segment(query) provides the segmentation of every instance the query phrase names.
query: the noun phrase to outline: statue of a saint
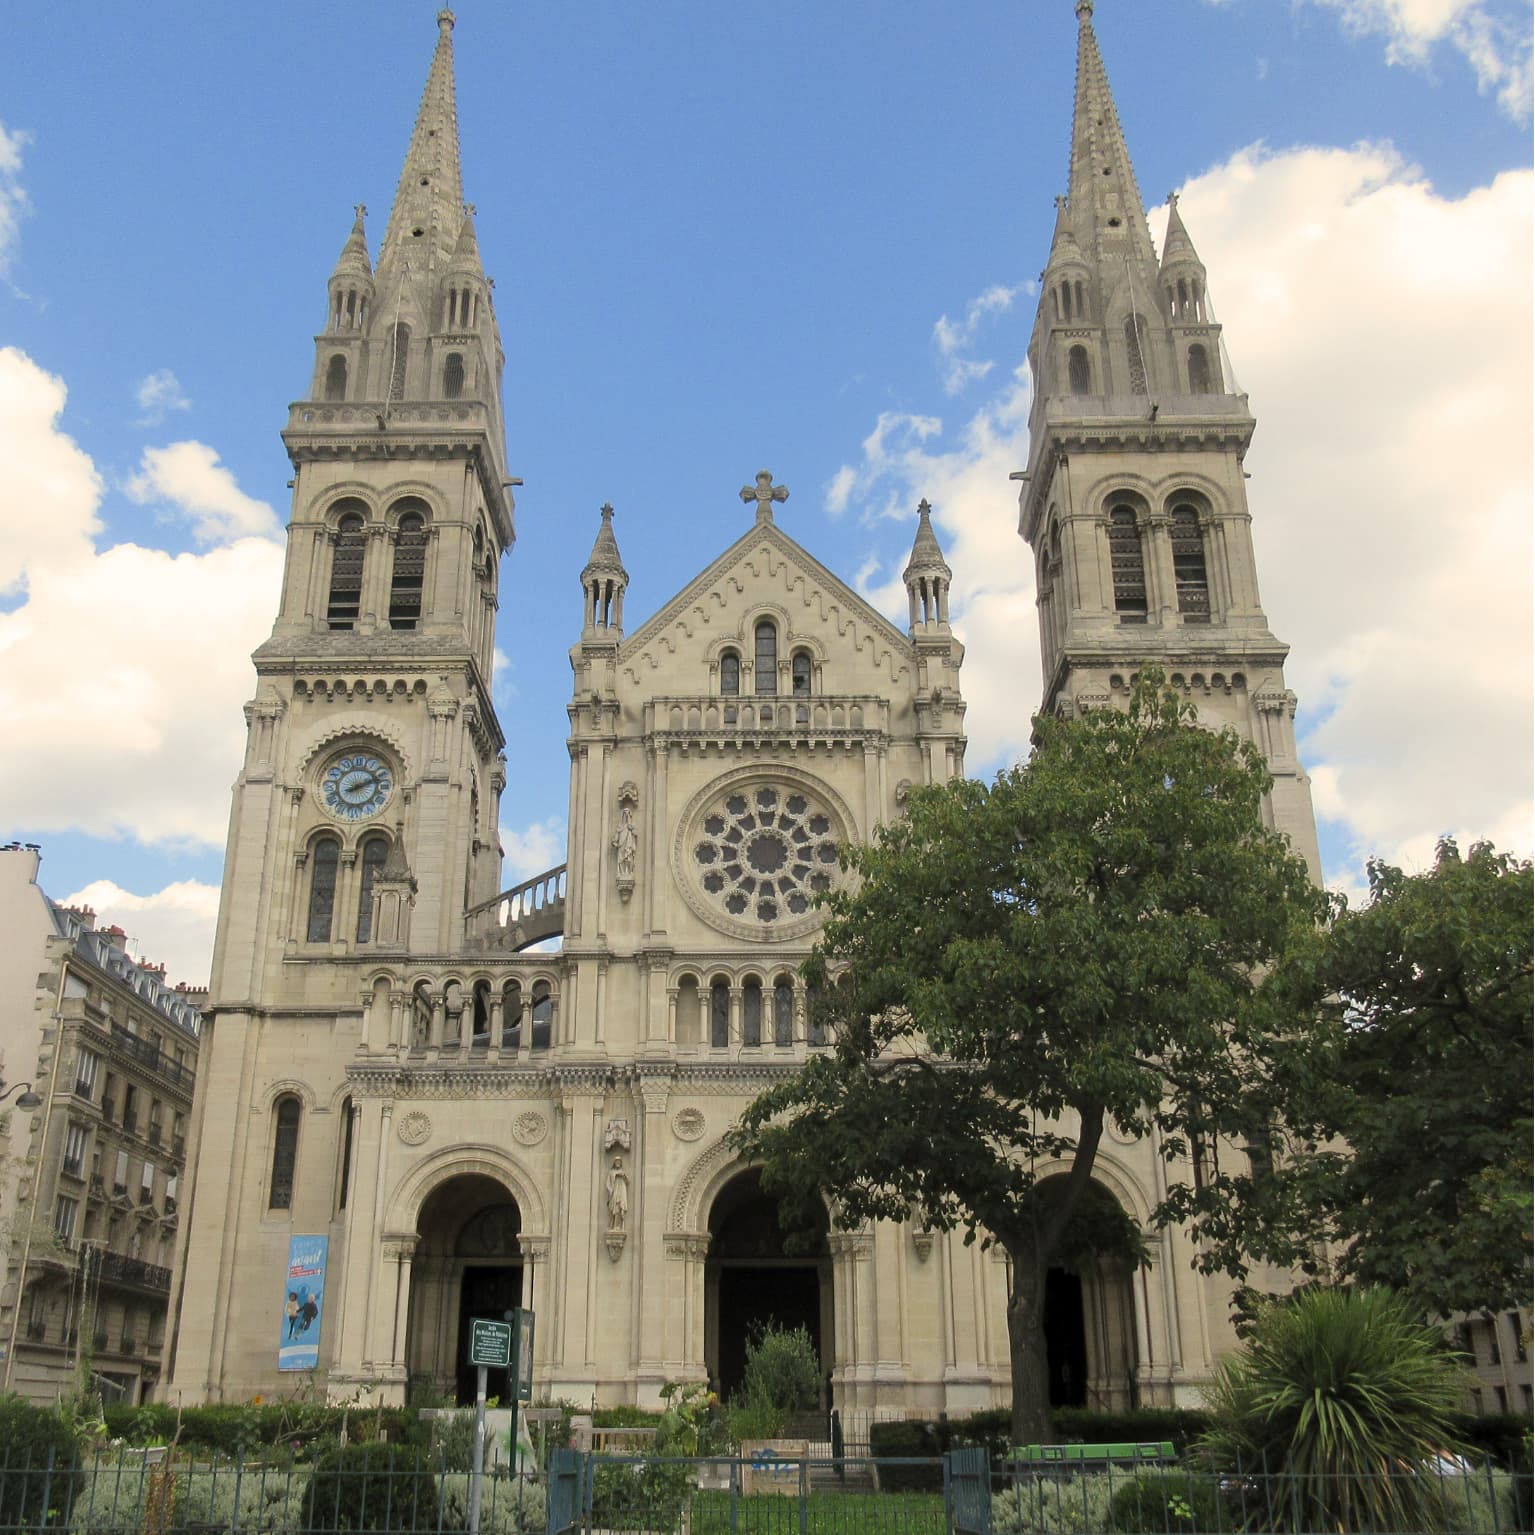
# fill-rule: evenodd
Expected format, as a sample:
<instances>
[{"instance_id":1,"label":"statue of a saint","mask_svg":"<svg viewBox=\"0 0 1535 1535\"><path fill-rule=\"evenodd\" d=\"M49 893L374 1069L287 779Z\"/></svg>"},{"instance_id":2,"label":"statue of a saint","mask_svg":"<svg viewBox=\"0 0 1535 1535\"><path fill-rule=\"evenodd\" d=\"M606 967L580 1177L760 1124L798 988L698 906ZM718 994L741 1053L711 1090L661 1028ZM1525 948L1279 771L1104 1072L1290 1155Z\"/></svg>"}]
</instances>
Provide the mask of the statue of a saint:
<instances>
[{"instance_id":1,"label":"statue of a saint","mask_svg":"<svg viewBox=\"0 0 1535 1535\"><path fill-rule=\"evenodd\" d=\"M633 806L626 803L621 806L618 826L611 839L612 845L617 851L617 877L622 880L633 880L635 876L637 841Z\"/></svg>"},{"instance_id":2,"label":"statue of a saint","mask_svg":"<svg viewBox=\"0 0 1535 1535\"><path fill-rule=\"evenodd\" d=\"M614 1157L606 1179L608 1226L609 1232L620 1232L626 1229L629 1198L629 1188L627 1175L623 1170L621 1158Z\"/></svg>"}]
</instances>

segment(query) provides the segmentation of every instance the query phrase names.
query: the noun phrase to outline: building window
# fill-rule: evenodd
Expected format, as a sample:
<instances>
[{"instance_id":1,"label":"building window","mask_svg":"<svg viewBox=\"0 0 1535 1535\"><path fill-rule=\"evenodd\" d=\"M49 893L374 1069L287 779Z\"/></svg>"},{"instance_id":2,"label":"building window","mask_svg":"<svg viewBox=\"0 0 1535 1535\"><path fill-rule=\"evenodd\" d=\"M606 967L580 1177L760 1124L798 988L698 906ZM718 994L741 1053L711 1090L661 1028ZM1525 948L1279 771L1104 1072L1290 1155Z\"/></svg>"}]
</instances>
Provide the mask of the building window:
<instances>
[{"instance_id":1,"label":"building window","mask_svg":"<svg viewBox=\"0 0 1535 1535\"><path fill-rule=\"evenodd\" d=\"M89 1131L85 1125L71 1122L67 1129L61 1166L63 1172L74 1177L82 1177L89 1138Z\"/></svg>"},{"instance_id":2,"label":"building window","mask_svg":"<svg viewBox=\"0 0 1535 1535\"><path fill-rule=\"evenodd\" d=\"M90 1101L93 1097L101 1059L96 1053L82 1046L77 1054L75 1095Z\"/></svg>"},{"instance_id":3,"label":"building window","mask_svg":"<svg viewBox=\"0 0 1535 1535\"><path fill-rule=\"evenodd\" d=\"M330 941L338 873L340 845L336 838L323 838L314 845L312 857L313 865L307 926L307 941L321 943Z\"/></svg>"},{"instance_id":4,"label":"building window","mask_svg":"<svg viewBox=\"0 0 1535 1535\"><path fill-rule=\"evenodd\" d=\"M1088 354L1085 347L1078 345L1071 347L1068 356L1068 378L1069 390L1072 395L1085 395L1091 393L1091 374Z\"/></svg>"},{"instance_id":5,"label":"building window","mask_svg":"<svg viewBox=\"0 0 1535 1535\"><path fill-rule=\"evenodd\" d=\"M1490 1314L1485 1317L1489 1354L1489 1363L1495 1366L1502 1365L1502 1356L1496 1321Z\"/></svg>"},{"instance_id":6,"label":"building window","mask_svg":"<svg viewBox=\"0 0 1535 1535\"><path fill-rule=\"evenodd\" d=\"M390 379L388 398L391 403L404 398L410 339L410 328L403 324L397 324L392 328L391 339Z\"/></svg>"},{"instance_id":7,"label":"building window","mask_svg":"<svg viewBox=\"0 0 1535 1535\"><path fill-rule=\"evenodd\" d=\"M826 1040L824 1017L822 1012L823 996L819 987L811 987L807 989L806 1004L806 1044L814 1048L824 1047Z\"/></svg>"},{"instance_id":8,"label":"building window","mask_svg":"<svg viewBox=\"0 0 1535 1535\"><path fill-rule=\"evenodd\" d=\"M780 977L774 984L773 997L774 1046L785 1047L792 1045L793 1031L793 983L785 977Z\"/></svg>"},{"instance_id":9,"label":"building window","mask_svg":"<svg viewBox=\"0 0 1535 1535\"><path fill-rule=\"evenodd\" d=\"M347 362L345 356L337 354L331 357L328 362L324 387L324 397L327 402L343 402L346 397L348 374Z\"/></svg>"},{"instance_id":10,"label":"building window","mask_svg":"<svg viewBox=\"0 0 1535 1535\"><path fill-rule=\"evenodd\" d=\"M342 1103L341 1160L339 1175L338 1209L345 1210L348 1202L354 1131L354 1109L353 1100L349 1095Z\"/></svg>"},{"instance_id":11,"label":"building window","mask_svg":"<svg viewBox=\"0 0 1535 1535\"><path fill-rule=\"evenodd\" d=\"M1210 603L1203 535L1197 510L1191 505L1181 505L1174 508L1171 521L1171 537L1174 571L1179 610L1185 624L1208 624L1210 620Z\"/></svg>"},{"instance_id":12,"label":"building window","mask_svg":"<svg viewBox=\"0 0 1535 1535\"><path fill-rule=\"evenodd\" d=\"M79 1207L79 1202L74 1197L59 1195L56 1201L54 1223L54 1229L59 1238L67 1244L73 1241Z\"/></svg>"},{"instance_id":13,"label":"building window","mask_svg":"<svg viewBox=\"0 0 1535 1535\"><path fill-rule=\"evenodd\" d=\"M117 1151L114 1173L113 1192L114 1196L126 1196L128 1189L128 1168L129 1164L128 1153L124 1148Z\"/></svg>"},{"instance_id":14,"label":"building window","mask_svg":"<svg viewBox=\"0 0 1535 1535\"><path fill-rule=\"evenodd\" d=\"M1146 331L1144 321L1137 315L1133 314L1125 318L1124 331L1131 391L1138 394L1148 393L1148 383L1145 356Z\"/></svg>"},{"instance_id":15,"label":"building window","mask_svg":"<svg viewBox=\"0 0 1535 1535\"><path fill-rule=\"evenodd\" d=\"M740 691L740 661L736 651L728 650L722 653L720 660L720 691L723 696L737 696Z\"/></svg>"},{"instance_id":16,"label":"building window","mask_svg":"<svg viewBox=\"0 0 1535 1535\"><path fill-rule=\"evenodd\" d=\"M728 982L721 977L712 982L710 990L710 1042L712 1048L727 1048L730 1042L730 990Z\"/></svg>"},{"instance_id":17,"label":"building window","mask_svg":"<svg viewBox=\"0 0 1535 1535\"><path fill-rule=\"evenodd\" d=\"M138 1120L137 1108L138 1090L132 1084L126 1084L123 1091L121 1124L124 1130L131 1134L137 1132Z\"/></svg>"},{"instance_id":18,"label":"building window","mask_svg":"<svg viewBox=\"0 0 1535 1535\"><path fill-rule=\"evenodd\" d=\"M443 384L445 399L458 400L463 394L465 379L465 367L462 355L456 352L447 355L444 366Z\"/></svg>"},{"instance_id":19,"label":"building window","mask_svg":"<svg viewBox=\"0 0 1535 1535\"><path fill-rule=\"evenodd\" d=\"M1113 508L1110 514L1109 546L1115 610L1121 623L1145 623L1147 615L1147 593L1141 537L1134 508L1121 505Z\"/></svg>"},{"instance_id":20,"label":"building window","mask_svg":"<svg viewBox=\"0 0 1535 1535\"><path fill-rule=\"evenodd\" d=\"M332 630L352 630L359 618L365 543L363 516L350 511L340 518L332 559L331 580L327 608L327 625Z\"/></svg>"},{"instance_id":21,"label":"building window","mask_svg":"<svg viewBox=\"0 0 1535 1535\"><path fill-rule=\"evenodd\" d=\"M414 630L418 625L422 610L427 538L423 514L412 511L401 516L398 523L391 577L389 619L392 630Z\"/></svg>"},{"instance_id":22,"label":"building window","mask_svg":"<svg viewBox=\"0 0 1535 1535\"><path fill-rule=\"evenodd\" d=\"M165 1211L167 1215L173 1214L177 1208L179 1175L172 1172L166 1179L165 1200Z\"/></svg>"},{"instance_id":23,"label":"building window","mask_svg":"<svg viewBox=\"0 0 1535 1535\"><path fill-rule=\"evenodd\" d=\"M541 981L534 984L532 995L530 1048L534 1050L547 1050L551 1047L554 1003L552 992L548 982Z\"/></svg>"},{"instance_id":24,"label":"building window","mask_svg":"<svg viewBox=\"0 0 1535 1535\"><path fill-rule=\"evenodd\" d=\"M1514 1357L1517 1362L1525 1362L1528 1357L1528 1351L1521 1323L1520 1314L1516 1311L1507 1312L1507 1317L1514 1343Z\"/></svg>"},{"instance_id":25,"label":"building window","mask_svg":"<svg viewBox=\"0 0 1535 1535\"><path fill-rule=\"evenodd\" d=\"M139 1198L139 1204L147 1206L153 1203L153 1195L155 1172L154 1163L147 1158L142 1165Z\"/></svg>"},{"instance_id":26,"label":"building window","mask_svg":"<svg viewBox=\"0 0 1535 1535\"><path fill-rule=\"evenodd\" d=\"M1209 356L1205 346L1195 343L1189 347L1187 356L1190 391L1196 394L1212 393L1212 377Z\"/></svg>"},{"instance_id":27,"label":"building window","mask_svg":"<svg viewBox=\"0 0 1535 1535\"><path fill-rule=\"evenodd\" d=\"M366 838L361 851L361 884L358 911L356 935L358 944L368 943L371 936L373 889L374 883L388 855L389 845L387 838L380 834Z\"/></svg>"},{"instance_id":28,"label":"building window","mask_svg":"<svg viewBox=\"0 0 1535 1535\"><path fill-rule=\"evenodd\" d=\"M777 694L777 635L776 626L771 620L762 620L755 627L755 693L760 696L770 696Z\"/></svg>"},{"instance_id":29,"label":"building window","mask_svg":"<svg viewBox=\"0 0 1535 1535\"><path fill-rule=\"evenodd\" d=\"M746 980L743 990L743 1003L742 1024L743 1044L752 1047L760 1047L762 1040L762 1005L763 997L761 981L754 976Z\"/></svg>"},{"instance_id":30,"label":"building window","mask_svg":"<svg viewBox=\"0 0 1535 1535\"><path fill-rule=\"evenodd\" d=\"M812 671L812 661L808 652L800 650L794 653L792 659L792 692L794 697L807 697L811 694Z\"/></svg>"},{"instance_id":31,"label":"building window","mask_svg":"<svg viewBox=\"0 0 1535 1535\"><path fill-rule=\"evenodd\" d=\"M269 1192L269 1209L291 1209L292 1203L301 1112L300 1100L295 1096L287 1095L278 1100L275 1106L275 1130Z\"/></svg>"}]
</instances>

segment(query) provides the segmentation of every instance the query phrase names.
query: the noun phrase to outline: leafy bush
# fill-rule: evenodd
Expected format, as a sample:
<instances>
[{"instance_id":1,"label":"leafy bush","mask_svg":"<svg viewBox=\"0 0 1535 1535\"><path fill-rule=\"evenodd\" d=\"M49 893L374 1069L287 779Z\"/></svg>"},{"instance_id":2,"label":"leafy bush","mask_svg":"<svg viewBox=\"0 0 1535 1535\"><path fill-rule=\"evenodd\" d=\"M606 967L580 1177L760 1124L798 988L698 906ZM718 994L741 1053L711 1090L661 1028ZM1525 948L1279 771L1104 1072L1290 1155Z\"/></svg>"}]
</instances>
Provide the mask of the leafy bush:
<instances>
[{"instance_id":1,"label":"leafy bush","mask_svg":"<svg viewBox=\"0 0 1535 1535\"><path fill-rule=\"evenodd\" d=\"M332 1407L313 1402L288 1400L275 1402L213 1404L180 1409L156 1403L106 1408L104 1418L109 1436L136 1445L167 1444L180 1432L179 1445L234 1455L267 1447L300 1448L338 1441L344 1423L350 1443L386 1438L391 1442L416 1442L422 1436L421 1426L415 1409Z\"/></svg>"},{"instance_id":2,"label":"leafy bush","mask_svg":"<svg viewBox=\"0 0 1535 1535\"><path fill-rule=\"evenodd\" d=\"M906 1458L933 1457L941 1455L946 1445L940 1443L939 1425L919 1420L876 1422L870 1425L870 1454L875 1457ZM937 1465L881 1465L878 1469L881 1491L936 1491L943 1486L942 1467Z\"/></svg>"},{"instance_id":3,"label":"leafy bush","mask_svg":"<svg viewBox=\"0 0 1535 1535\"><path fill-rule=\"evenodd\" d=\"M1260 1310L1244 1350L1223 1360L1207 1393L1212 1424L1201 1445L1219 1467L1280 1472L1286 1481L1271 1497L1271 1529L1439 1530L1446 1519L1445 1478L1422 1470L1441 1452L1461 1450L1454 1426L1464 1377L1455 1357L1444 1353L1439 1329L1426 1326L1402 1297L1383 1290L1310 1289Z\"/></svg>"},{"instance_id":4,"label":"leafy bush","mask_svg":"<svg viewBox=\"0 0 1535 1535\"><path fill-rule=\"evenodd\" d=\"M224 1529L233 1528L238 1511L238 1528L253 1535L286 1535L293 1530L305 1528L307 1469L291 1461L285 1466L268 1466L237 1475L233 1467L189 1471L178 1477L173 1527L204 1523Z\"/></svg>"},{"instance_id":5,"label":"leafy bush","mask_svg":"<svg viewBox=\"0 0 1535 1535\"><path fill-rule=\"evenodd\" d=\"M1171 1442L1180 1456L1208 1431L1211 1421L1207 1412L1173 1408L1152 1408L1113 1413L1077 1408L1057 1408L1052 1411L1053 1432L1057 1443Z\"/></svg>"},{"instance_id":6,"label":"leafy bush","mask_svg":"<svg viewBox=\"0 0 1535 1535\"><path fill-rule=\"evenodd\" d=\"M771 1403L786 1414L814 1409L818 1405L820 1390L820 1365L818 1353L807 1329L802 1326L789 1329L770 1324L755 1331L746 1346L742 1393L745 1400Z\"/></svg>"},{"instance_id":7,"label":"leafy bush","mask_svg":"<svg viewBox=\"0 0 1535 1535\"><path fill-rule=\"evenodd\" d=\"M1115 1482L1103 1472L1025 1480L994 1494L992 1508L993 1535L1096 1535L1111 1528L1110 1509Z\"/></svg>"},{"instance_id":8,"label":"leafy bush","mask_svg":"<svg viewBox=\"0 0 1535 1535\"><path fill-rule=\"evenodd\" d=\"M527 1532L543 1532L548 1522L543 1488L531 1478L513 1476L508 1470L485 1474L482 1489L479 1529L482 1535L523 1535ZM469 1473L449 1472L439 1478L443 1531L467 1530L470 1493Z\"/></svg>"},{"instance_id":9,"label":"leafy bush","mask_svg":"<svg viewBox=\"0 0 1535 1535\"><path fill-rule=\"evenodd\" d=\"M1218 1532L1236 1528L1236 1522L1228 1516L1215 1478L1171 1469L1161 1472L1144 1472L1128 1480L1118 1481L1111 1503L1113 1528L1125 1535L1162 1535L1166 1532Z\"/></svg>"},{"instance_id":10,"label":"leafy bush","mask_svg":"<svg viewBox=\"0 0 1535 1535\"><path fill-rule=\"evenodd\" d=\"M19 1396L0 1396L0 1526L11 1528L37 1526L57 1520L60 1511L69 1509L79 1482L77 1437L59 1411L36 1407Z\"/></svg>"},{"instance_id":11,"label":"leafy bush","mask_svg":"<svg viewBox=\"0 0 1535 1535\"><path fill-rule=\"evenodd\" d=\"M596 1528L620 1531L674 1531L694 1485L692 1465L686 1461L647 1460L600 1464L593 1479L591 1524Z\"/></svg>"},{"instance_id":12,"label":"leafy bush","mask_svg":"<svg viewBox=\"0 0 1535 1535\"><path fill-rule=\"evenodd\" d=\"M305 1531L360 1531L409 1530L436 1526L437 1487L427 1463L418 1447L392 1444L366 1444L328 1449L315 1458L304 1504Z\"/></svg>"}]
</instances>

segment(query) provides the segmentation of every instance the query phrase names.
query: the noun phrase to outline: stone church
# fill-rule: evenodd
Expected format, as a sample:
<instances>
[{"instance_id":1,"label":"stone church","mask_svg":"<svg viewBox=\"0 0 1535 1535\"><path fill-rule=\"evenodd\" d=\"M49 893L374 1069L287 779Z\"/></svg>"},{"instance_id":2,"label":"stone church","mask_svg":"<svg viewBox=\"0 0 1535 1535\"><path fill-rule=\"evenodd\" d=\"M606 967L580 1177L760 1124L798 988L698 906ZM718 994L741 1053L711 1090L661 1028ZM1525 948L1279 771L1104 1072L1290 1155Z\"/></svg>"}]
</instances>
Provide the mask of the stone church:
<instances>
[{"instance_id":1,"label":"stone church","mask_svg":"<svg viewBox=\"0 0 1535 1535\"><path fill-rule=\"evenodd\" d=\"M950 571L923 503L907 570L908 624L894 625L774 521L785 491L766 470L740 490L742 535L643 622L626 627L626 571L607 507L583 572L584 617L571 654L569 844L564 865L502 890L497 835L506 746L489 685L501 563L515 540L500 388L504 353L460 175L450 13L445 12L390 218L373 260L360 214L333 273L310 385L283 432L294 472L285 575L271 636L256 652L246 754L236 785L193 1127L196 1181L184 1206L170 1398L233 1401L310 1382L336 1400L400 1402L414 1388L465 1393L468 1319L531 1307L537 1396L653 1405L667 1380L739 1381L747 1329L767 1317L807 1326L819 1349L830 1401L845 1410L970 1411L1008 1398L1003 1258L942 1234L891 1224L825 1235L818 1252L786 1254L772 1205L723 1139L746 1102L821 1048L798 971L816 936L815 895L839 879L838 850L900 814L907 790L964 772L963 647L949 625ZM1258 741L1274 773L1271 816L1317 868L1315 832L1278 642L1260 607L1242 463L1255 424L1225 362L1199 259L1176 206L1157 258L1094 33L1091 0L1082 0L1071 157L1029 352L1036 388L1018 524L1037 568L1046 709L1113 706L1142 664L1158 662L1210 720ZM1185 1234L1156 1234L1150 1268L1050 1276L1053 1398L1108 1408L1186 1400L1230 1342L1227 1282L1199 1278ZM1108 1138L1098 1158L1098 1189L1143 1223L1171 1177L1152 1145Z\"/></svg>"}]
</instances>

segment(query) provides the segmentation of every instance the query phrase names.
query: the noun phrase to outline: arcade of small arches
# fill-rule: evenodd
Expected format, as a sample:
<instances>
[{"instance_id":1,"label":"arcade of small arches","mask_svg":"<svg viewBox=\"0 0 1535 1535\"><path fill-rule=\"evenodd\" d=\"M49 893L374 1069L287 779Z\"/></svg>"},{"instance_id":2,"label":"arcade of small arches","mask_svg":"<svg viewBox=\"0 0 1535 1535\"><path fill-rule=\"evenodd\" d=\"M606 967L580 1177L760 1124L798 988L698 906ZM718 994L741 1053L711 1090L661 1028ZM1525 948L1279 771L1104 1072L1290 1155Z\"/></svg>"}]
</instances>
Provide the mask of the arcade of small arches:
<instances>
[{"instance_id":1,"label":"arcade of small arches","mask_svg":"<svg viewBox=\"0 0 1535 1535\"><path fill-rule=\"evenodd\" d=\"M749 654L743 656L742 649L734 643L726 644L719 651L714 664L720 697L739 697L743 690L743 677L747 692L759 697L777 697L783 690L781 684L787 681L789 697L802 698L811 696L818 669L817 660L808 646L797 644L790 650L786 667L780 660L779 623L773 618L761 617L751 626L752 644Z\"/></svg>"},{"instance_id":2,"label":"arcade of small arches","mask_svg":"<svg viewBox=\"0 0 1535 1535\"><path fill-rule=\"evenodd\" d=\"M367 1038L373 1045L441 1055L494 1060L545 1053L559 1043L559 987L557 975L532 969L515 977L460 976L407 978L387 973L375 975L363 997L368 1010Z\"/></svg>"},{"instance_id":3,"label":"arcade of small arches","mask_svg":"<svg viewBox=\"0 0 1535 1535\"><path fill-rule=\"evenodd\" d=\"M1220 394L1224 391L1219 361L1203 341L1191 341L1182 350L1183 380L1190 395ZM1065 392L1077 397L1109 391L1095 388L1095 365L1088 345L1079 341L1067 348L1064 384ZM1125 335L1133 393L1146 393L1148 387L1144 359L1146 340L1144 324L1138 329L1133 319L1127 318Z\"/></svg>"}]
</instances>

